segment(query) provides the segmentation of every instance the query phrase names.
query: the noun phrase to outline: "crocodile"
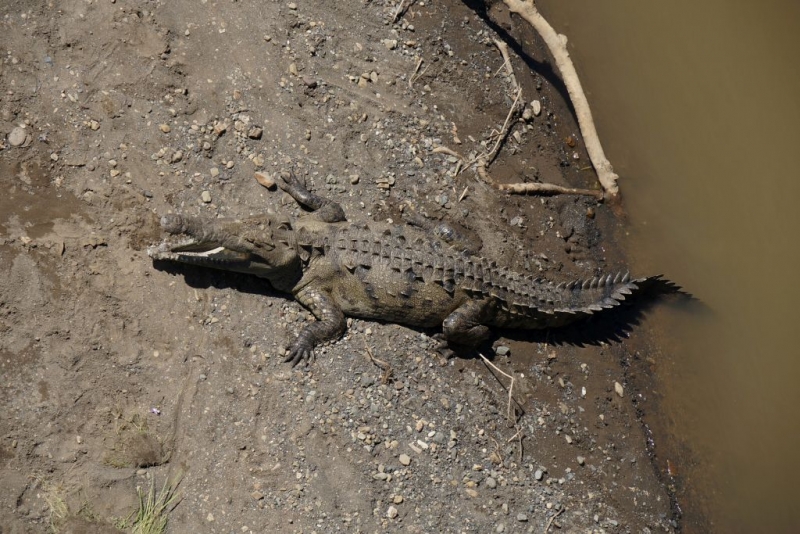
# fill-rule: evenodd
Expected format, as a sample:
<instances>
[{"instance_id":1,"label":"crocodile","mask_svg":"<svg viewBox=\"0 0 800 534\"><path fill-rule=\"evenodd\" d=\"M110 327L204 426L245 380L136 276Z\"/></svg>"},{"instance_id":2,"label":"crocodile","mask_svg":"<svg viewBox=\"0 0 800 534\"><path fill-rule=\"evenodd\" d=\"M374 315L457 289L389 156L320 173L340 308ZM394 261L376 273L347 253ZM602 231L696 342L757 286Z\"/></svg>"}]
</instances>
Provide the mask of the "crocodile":
<instances>
[{"instance_id":1,"label":"crocodile","mask_svg":"<svg viewBox=\"0 0 800 534\"><path fill-rule=\"evenodd\" d=\"M556 282L504 268L459 246L451 230L431 231L408 225L348 222L340 204L309 191L290 170L278 174L276 184L311 212L294 220L268 213L244 219L210 219L172 214L164 215L159 222L169 237L147 250L152 260L176 262L249 274L268 280L274 289L290 294L318 319L305 326L287 349L286 361L295 365L313 360L315 345L340 337L346 329L346 316L391 322L417 327L440 327L443 348L476 346L490 337L490 327L517 329L544 329L562 326L606 309L616 307L636 290L659 277L632 279L628 273L609 274L578 280Z\"/></svg>"}]
</instances>

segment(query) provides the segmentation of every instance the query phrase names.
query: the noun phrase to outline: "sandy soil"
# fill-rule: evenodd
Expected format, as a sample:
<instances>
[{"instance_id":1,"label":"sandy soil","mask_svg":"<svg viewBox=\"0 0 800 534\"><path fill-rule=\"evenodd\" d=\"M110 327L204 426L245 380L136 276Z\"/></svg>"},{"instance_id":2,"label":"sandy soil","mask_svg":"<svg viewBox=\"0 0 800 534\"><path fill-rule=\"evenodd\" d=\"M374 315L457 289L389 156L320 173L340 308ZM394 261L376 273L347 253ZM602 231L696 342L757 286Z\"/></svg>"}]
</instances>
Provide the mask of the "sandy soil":
<instances>
[{"instance_id":1,"label":"sandy soil","mask_svg":"<svg viewBox=\"0 0 800 534\"><path fill-rule=\"evenodd\" d=\"M235 216L271 209L296 217L300 212L286 196L257 185L253 174L293 167L311 188L340 202L351 219L399 221L408 214L460 224L500 264L564 280L625 268L613 244L617 223L607 207L586 198L509 197L480 182L472 169L455 176L457 159L432 150L445 145L469 158L492 144L514 98L493 39L509 31L521 42L528 61L513 57L525 101L539 100L542 114L517 124L490 172L497 181L540 180L578 187L596 187L575 123L540 42L495 5L489 24L463 3L418 1L401 13L396 2L312 2L67 0L60 2L5 0L0 7L0 485L0 532L111 532L138 507L137 490L180 478L179 501L169 515L169 532L545 532L672 532L671 501L653 466L647 433L638 417L649 401L630 380L632 374L647 374L647 362L620 335L565 343L545 332L496 338L493 364L515 377L513 395L522 410L516 423L507 421L508 380L476 358L441 359L428 332L355 320L344 338L323 348L310 370L293 370L281 361L284 346L311 316L296 303L249 277L189 269L155 269L144 249L161 238L157 216L169 212ZM389 374L370 360L369 354L389 364Z\"/></svg>"}]
</instances>

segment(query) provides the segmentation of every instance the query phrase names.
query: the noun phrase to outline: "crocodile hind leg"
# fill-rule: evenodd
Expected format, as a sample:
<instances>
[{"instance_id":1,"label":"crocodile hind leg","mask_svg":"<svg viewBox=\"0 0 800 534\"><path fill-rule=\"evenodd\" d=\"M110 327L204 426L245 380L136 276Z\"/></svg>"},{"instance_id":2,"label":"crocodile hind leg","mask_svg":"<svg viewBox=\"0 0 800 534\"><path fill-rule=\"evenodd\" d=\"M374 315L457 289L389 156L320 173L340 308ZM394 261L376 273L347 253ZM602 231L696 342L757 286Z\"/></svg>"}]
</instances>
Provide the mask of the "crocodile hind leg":
<instances>
[{"instance_id":1,"label":"crocodile hind leg","mask_svg":"<svg viewBox=\"0 0 800 534\"><path fill-rule=\"evenodd\" d=\"M296 202L313 210L313 216L324 222L331 223L346 221L346 217L342 208L338 203L326 198L310 192L291 171L284 171L280 173L276 182L280 188L291 196Z\"/></svg>"},{"instance_id":2,"label":"crocodile hind leg","mask_svg":"<svg viewBox=\"0 0 800 534\"><path fill-rule=\"evenodd\" d=\"M489 328L483 324L488 305L485 301L469 300L447 316L443 322L443 334L449 345L456 345L474 347L488 339L490 332Z\"/></svg>"},{"instance_id":3,"label":"crocodile hind leg","mask_svg":"<svg viewBox=\"0 0 800 534\"><path fill-rule=\"evenodd\" d=\"M296 294L295 298L316 317L317 321L305 326L298 336L290 346L285 361L291 363L293 367L302 361L314 361L314 349L319 343L339 337L346 330L346 320L343 311L329 295L322 291L307 286Z\"/></svg>"}]
</instances>

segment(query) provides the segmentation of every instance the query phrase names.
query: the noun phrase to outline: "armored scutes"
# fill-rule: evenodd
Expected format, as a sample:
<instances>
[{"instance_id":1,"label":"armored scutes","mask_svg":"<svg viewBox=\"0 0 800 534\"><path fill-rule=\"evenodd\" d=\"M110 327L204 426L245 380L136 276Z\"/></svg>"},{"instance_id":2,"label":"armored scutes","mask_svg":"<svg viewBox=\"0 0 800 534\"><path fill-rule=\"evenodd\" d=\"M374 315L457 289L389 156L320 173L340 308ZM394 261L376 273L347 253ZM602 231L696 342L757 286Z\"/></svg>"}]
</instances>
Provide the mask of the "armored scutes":
<instances>
[{"instance_id":1,"label":"armored scutes","mask_svg":"<svg viewBox=\"0 0 800 534\"><path fill-rule=\"evenodd\" d=\"M312 358L315 345L342 335L346 327L346 316L380 320L421 327L442 326L444 338L450 345L475 345L489 337L489 326L522 329L540 329L560 326L618 304L650 278L631 280L628 274L609 275L578 281L556 283L499 267L495 263L460 250L436 235L411 226L348 222L339 204L309 192L290 172L281 173L279 186L297 201L315 212L292 222L265 215L242 220L205 220L177 215L163 216L160 224L169 234L186 236L182 241L164 242L147 250L152 258L245 273L268 279L275 289L290 293L318 319L304 328L289 349L287 360L294 364Z\"/></svg>"}]
</instances>

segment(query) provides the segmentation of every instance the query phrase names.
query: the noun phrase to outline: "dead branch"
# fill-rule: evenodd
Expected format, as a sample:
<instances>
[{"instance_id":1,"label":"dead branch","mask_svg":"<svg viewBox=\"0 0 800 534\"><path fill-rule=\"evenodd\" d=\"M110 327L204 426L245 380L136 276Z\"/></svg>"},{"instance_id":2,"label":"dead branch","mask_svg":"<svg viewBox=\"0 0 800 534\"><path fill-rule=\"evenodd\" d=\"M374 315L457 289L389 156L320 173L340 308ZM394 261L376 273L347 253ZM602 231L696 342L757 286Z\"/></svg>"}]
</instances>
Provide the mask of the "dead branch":
<instances>
[{"instance_id":1,"label":"dead branch","mask_svg":"<svg viewBox=\"0 0 800 534\"><path fill-rule=\"evenodd\" d=\"M603 199L603 192L599 190L595 190L563 187L558 185L546 183L513 183L511 184L500 184L497 186L499 190L517 194L532 193L555 194L565 194L591 196L601 200Z\"/></svg>"},{"instance_id":2,"label":"dead branch","mask_svg":"<svg viewBox=\"0 0 800 534\"><path fill-rule=\"evenodd\" d=\"M561 74L574 108L590 159L596 171L600 182L607 195L616 196L619 190L616 182L618 177L603 151L594 123L588 102L566 47L567 40L566 36L558 34L554 29L539 12L535 6L533 0L503 0L511 12L519 15L529 23L542 37L554 58L557 67Z\"/></svg>"}]
</instances>

